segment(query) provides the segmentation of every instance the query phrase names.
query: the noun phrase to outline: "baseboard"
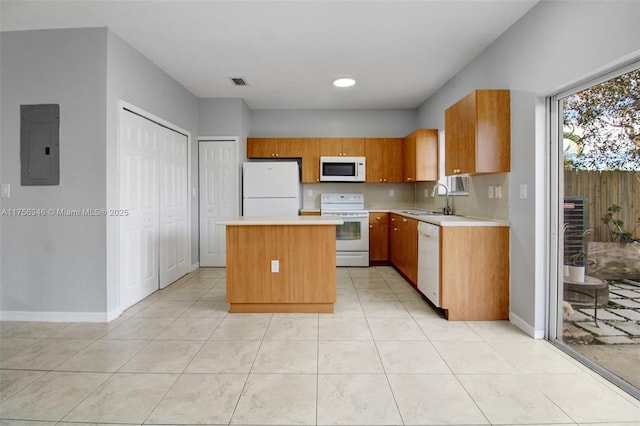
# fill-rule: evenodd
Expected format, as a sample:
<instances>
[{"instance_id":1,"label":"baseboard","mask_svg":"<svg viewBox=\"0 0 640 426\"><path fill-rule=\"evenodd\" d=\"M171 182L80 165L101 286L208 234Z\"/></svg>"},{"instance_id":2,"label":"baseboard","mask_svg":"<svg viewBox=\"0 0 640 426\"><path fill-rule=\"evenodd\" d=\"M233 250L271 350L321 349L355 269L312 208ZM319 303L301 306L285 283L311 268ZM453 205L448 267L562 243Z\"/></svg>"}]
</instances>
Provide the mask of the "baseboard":
<instances>
[{"instance_id":1,"label":"baseboard","mask_svg":"<svg viewBox=\"0 0 640 426\"><path fill-rule=\"evenodd\" d=\"M45 312L20 311L0 311L0 320L5 321L45 322L86 322L93 323L108 322L118 317L120 313L116 311L108 312Z\"/></svg>"},{"instance_id":2,"label":"baseboard","mask_svg":"<svg viewBox=\"0 0 640 426\"><path fill-rule=\"evenodd\" d=\"M545 338L545 330L537 330L521 318L512 312L509 312L509 321L514 325L523 331L528 335L533 338L537 339L541 339Z\"/></svg>"},{"instance_id":3,"label":"baseboard","mask_svg":"<svg viewBox=\"0 0 640 426\"><path fill-rule=\"evenodd\" d=\"M190 273L193 272L199 268L199 262L197 262L191 265L191 270L189 271Z\"/></svg>"}]
</instances>

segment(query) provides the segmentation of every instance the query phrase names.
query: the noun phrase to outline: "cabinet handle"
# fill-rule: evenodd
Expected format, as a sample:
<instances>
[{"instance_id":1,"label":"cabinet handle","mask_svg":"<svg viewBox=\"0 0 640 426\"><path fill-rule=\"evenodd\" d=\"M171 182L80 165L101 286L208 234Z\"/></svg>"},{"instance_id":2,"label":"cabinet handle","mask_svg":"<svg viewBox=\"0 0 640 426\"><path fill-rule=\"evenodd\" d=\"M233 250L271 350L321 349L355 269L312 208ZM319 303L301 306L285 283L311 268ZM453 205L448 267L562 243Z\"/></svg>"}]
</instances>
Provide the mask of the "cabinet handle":
<instances>
[{"instance_id":1,"label":"cabinet handle","mask_svg":"<svg viewBox=\"0 0 640 426\"><path fill-rule=\"evenodd\" d=\"M368 227L371 229L374 227L371 225Z\"/></svg>"},{"instance_id":2,"label":"cabinet handle","mask_svg":"<svg viewBox=\"0 0 640 426\"><path fill-rule=\"evenodd\" d=\"M413 178L409 177L408 176L407 181L411 181L412 179Z\"/></svg>"},{"instance_id":3,"label":"cabinet handle","mask_svg":"<svg viewBox=\"0 0 640 426\"><path fill-rule=\"evenodd\" d=\"M383 179L384 182L388 182L387 181L386 177L385 179Z\"/></svg>"},{"instance_id":4,"label":"cabinet handle","mask_svg":"<svg viewBox=\"0 0 640 426\"><path fill-rule=\"evenodd\" d=\"M379 179L380 182L383 182L383 179Z\"/></svg>"},{"instance_id":5,"label":"cabinet handle","mask_svg":"<svg viewBox=\"0 0 640 426\"><path fill-rule=\"evenodd\" d=\"M395 222L396 219L395 218L391 218L391 221L394 222Z\"/></svg>"},{"instance_id":6,"label":"cabinet handle","mask_svg":"<svg viewBox=\"0 0 640 426\"><path fill-rule=\"evenodd\" d=\"M277 157L280 155L277 153L274 155Z\"/></svg>"},{"instance_id":7,"label":"cabinet handle","mask_svg":"<svg viewBox=\"0 0 640 426\"><path fill-rule=\"evenodd\" d=\"M403 218L403 222L407 222L407 219L405 218Z\"/></svg>"},{"instance_id":8,"label":"cabinet handle","mask_svg":"<svg viewBox=\"0 0 640 426\"><path fill-rule=\"evenodd\" d=\"M377 216L379 217L376 217L376 220L379 220L377 221L381 220L381 217Z\"/></svg>"},{"instance_id":9,"label":"cabinet handle","mask_svg":"<svg viewBox=\"0 0 640 426\"><path fill-rule=\"evenodd\" d=\"M398 231L398 228L394 228L394 231Z\"/></svg>"}]
</instances>

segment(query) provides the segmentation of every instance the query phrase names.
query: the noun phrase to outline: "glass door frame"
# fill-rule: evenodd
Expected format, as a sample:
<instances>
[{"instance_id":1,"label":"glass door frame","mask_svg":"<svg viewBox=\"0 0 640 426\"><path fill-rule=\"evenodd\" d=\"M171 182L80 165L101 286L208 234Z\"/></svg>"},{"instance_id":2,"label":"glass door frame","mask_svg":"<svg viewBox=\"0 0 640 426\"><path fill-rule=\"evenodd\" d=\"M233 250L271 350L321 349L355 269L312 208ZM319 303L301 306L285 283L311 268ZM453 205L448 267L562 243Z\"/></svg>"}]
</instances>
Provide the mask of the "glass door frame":
<instances>
[{"instance_id":1,"label":"glass door frame","mask_svg":"<svg viewBox=\"0 0 640 426\"><path fill-rule=\"evenodd\" d=\"M640 399L640 390L587 357L573 349L562 341L563 323L562 301L563 287L563 277L562 264L559 260L559 253L563 253L562 225L561 220L563 216L563 204L559 197L564 194L564 159L562 146L563 136L561 113L561 103L563 99L578 92L634 70L640 68L640 60L634 59L589 79L576 84L552 96L547 98L549 149L547 181L547 190L549 195L547 213L548 241L548 288L547 338L551 343L577 360L635 397Z\"/></svg>"}]
</instances>

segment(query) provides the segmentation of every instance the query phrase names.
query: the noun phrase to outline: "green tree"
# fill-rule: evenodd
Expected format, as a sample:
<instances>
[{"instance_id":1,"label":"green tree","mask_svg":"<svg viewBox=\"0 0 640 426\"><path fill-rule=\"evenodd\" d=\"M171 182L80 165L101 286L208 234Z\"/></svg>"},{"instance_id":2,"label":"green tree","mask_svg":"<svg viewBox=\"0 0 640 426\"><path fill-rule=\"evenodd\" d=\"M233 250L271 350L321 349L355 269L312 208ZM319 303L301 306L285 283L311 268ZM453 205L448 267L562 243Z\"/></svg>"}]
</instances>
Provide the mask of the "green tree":
<instances>
[{"instance_id":1,"label":"green tree","mask_svg":"<svg viewBox=\"0 0 640 426\"><path fill-rule=\"evenodd\" d=\"M574 170L609 170L640 171L640 68L628 73L589 88L564 99L564 138L574 142L576 149L576 156L565 155L565 167Z\"/></svg>"}]
</instances>

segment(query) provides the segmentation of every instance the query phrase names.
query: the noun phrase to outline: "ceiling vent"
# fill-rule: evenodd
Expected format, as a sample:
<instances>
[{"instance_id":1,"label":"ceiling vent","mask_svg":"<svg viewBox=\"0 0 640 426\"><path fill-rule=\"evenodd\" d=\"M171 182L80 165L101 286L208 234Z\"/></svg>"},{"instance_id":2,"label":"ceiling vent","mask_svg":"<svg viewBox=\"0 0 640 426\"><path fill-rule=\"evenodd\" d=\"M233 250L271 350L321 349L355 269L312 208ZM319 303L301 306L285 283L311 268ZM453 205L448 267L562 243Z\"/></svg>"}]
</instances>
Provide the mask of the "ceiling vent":
<instances>
[{"instance_id":1,"label":"ceiling vent","mask_svg":"<svg viewBox=\"0 0 640 426\"><path fill-rule=\"evenodd\" d=\"M246 81L242 78L231 78L232 82L237 86L245 86L247 85Z\"/></svg>"}]
</instances>

